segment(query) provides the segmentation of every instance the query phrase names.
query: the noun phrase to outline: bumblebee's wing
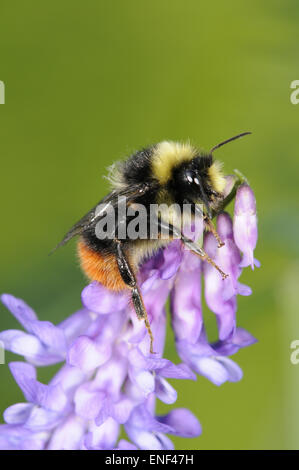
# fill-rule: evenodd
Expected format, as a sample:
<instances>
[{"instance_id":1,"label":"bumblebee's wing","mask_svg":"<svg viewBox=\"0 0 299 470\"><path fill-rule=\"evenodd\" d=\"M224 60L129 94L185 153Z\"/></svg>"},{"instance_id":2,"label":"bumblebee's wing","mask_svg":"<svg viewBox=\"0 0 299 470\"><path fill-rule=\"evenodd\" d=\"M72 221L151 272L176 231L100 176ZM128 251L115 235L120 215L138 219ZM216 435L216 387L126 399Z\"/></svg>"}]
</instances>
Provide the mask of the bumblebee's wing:
<instances>
[{"instance_id":1,"label":"bumblebee's wing","mask_svg":"<svg viewBox=\"0 0 299 470\"><path fill-rule=\"evenodd\" d=\"M81 234L86 230L90 228L93 224L101 218L101 214L100 212L96 214L96 208L101 204L109 203L109 202L113 205L117 199L115 191L113 191L106 196L95 206L85 215L66 233L64 237L51 252L50 255L57 249L65 244L74 237Z\"/></svg>"},{"instance_id":2,"label":"bumblebee's wing","mask_svg":"<svg viewBox=\"0 0 299 470\"><path fill-rule=\"evenodd\" d=\"M75 224L66 234L62 240L51 252L50 255L58 248L66 244L70 240L74 237L81 234L85 231L93 227L105 214L105 205L109 205L113 207L113 208L117 206L118 202L118 197L121 196L126 197L126 203L129 204L130 203L143 194L144 194L147 189L142 185L138 185L118 191L114 190L105 197L94 207ZM96 210L100 204L103 206L102 210Z\"/></svg>"}]
</instances>

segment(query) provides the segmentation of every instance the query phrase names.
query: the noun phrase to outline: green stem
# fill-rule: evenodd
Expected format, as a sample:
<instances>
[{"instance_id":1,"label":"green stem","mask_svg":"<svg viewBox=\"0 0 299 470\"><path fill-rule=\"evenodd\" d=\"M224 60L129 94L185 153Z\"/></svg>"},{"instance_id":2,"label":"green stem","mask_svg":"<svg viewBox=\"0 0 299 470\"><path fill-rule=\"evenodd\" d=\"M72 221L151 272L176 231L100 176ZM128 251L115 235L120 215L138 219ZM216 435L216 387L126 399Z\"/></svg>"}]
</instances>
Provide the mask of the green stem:
<instances>
[{"instance_id":1,"label":"green stem","mask_svg":"<svg viewBox=\"0 0 299 470\"><path fill-rule=\"evenodd\" d=\"M249 184L247 179L239 170L235 169L234 171L234 175L230 175L234 180L232 188L227 196L223 199L222 203L218 209L217 212L213 212L213 217L215 217L219 212L223 211L234 198L235 198L237 190L238 189L240 185L244 183Z\"/></svg>"}]
</instances>

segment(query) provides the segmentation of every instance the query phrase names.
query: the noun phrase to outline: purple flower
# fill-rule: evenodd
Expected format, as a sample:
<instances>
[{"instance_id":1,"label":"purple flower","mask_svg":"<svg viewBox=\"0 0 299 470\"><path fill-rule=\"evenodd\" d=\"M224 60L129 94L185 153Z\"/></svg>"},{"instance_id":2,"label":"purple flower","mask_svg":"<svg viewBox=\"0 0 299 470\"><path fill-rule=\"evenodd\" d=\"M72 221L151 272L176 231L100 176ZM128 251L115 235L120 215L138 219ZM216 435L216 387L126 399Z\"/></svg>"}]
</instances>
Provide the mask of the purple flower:
<instances>
[{"instance_id":1,"label":"purple flower","mask_svg":"<svg viewBox=\"0 0 299 470\"><path fill-rule=\"evenodd\" d=\"M139 449L166 450L171 450L174 448L172 442L165 434L171 434L183 437L193 437L201 434L201 427L199 422L189 410L181 408L170 411L167 415L163 416L154 417L152 412L153 405L150 398L145 404L135 408L128 421L124 427L129 437Z\"/></svg>"},{"instance_id":2,"label":"purple flower","mask_svg":"<svg viewBox=\"0 0 299 470\"><path fill-rule=\"evenodd\" d=\"M216 385L221 385L227 381L234 382L239 381L242 377L242 371L238 365L227 357L236 353L239 349L255 343L256 339L249 333L245 330L237 328L230 340L224 341L219 341L214 344L209 344L204 329L203 329L199 340L194 344L185 340L177 341L177 347L178 353L182 360L187 364L198 374L204 376Z\"/></svg>"},{"instance_id":3,"label":"purple flower","mask_svg":"<svg viewBox=\"0 0 299 470\"><path fill-rule=\"evenodd\" d=\"M186 339L193 343L197 340L200 334L203 324L201 300L201 268L202 270L201 260L190 252L186 250L183 255L183 257L171 294L172 325L177 339L180 340Z\"/></svg>"},{"instance_id":4,"label":"purple flower","mask_svg":"<svg viewBox=\"0 0 299 470\"><path fill-rule=\"evenodd\" d=\"M8 330L0 333L0 338L6 349L24 357L25 362L10 362L10 370L24 396L24 402L15 404L4 411L5 424L0 426L0 449L89 449L96 450L173 449L173 444L168 435L190 438L201 435L201 427L196 417L186 408L171 409L165 416L156 416L155 405L157 399L168 405L175 403L178 394L168 379L196 380L196 374L204 376L218 386L227 381L233 382L242 379L242 370L228 357L256 341L251 334L236 326L237 294L249 295L252 291L238 282L245 259L249 259L254 249L253 235L246 239L242 231L248 212L242 191L238 195L238 206L233 224L228 214L222 213L217 218L218 232L226 245L219 249L211 232L205 235L204 247L208 253L229 276L224 282L217 271L187 250L176 240L145 263L139 273L139 281L154 338L155 354L149 354L149 338L144 323L139 321L129 305L126 293L114 294L95 281L82 291L83 308L56 326L49 322L39 321L32 309L22 301L8 294L2 295L2 301L20 323L24 330ZM163 357L166 329L166 303L170 294L171 315L177 350L182 362L175 364ZM204 291L206 302L217 318L219 338L215 344L209 343L203 322L201 300L201 284L202 274L204 278ZM63 366L47 385L37 380L36 368L60 362ZM122 425L130 440L118 439ZM240 248L244 254L241 262Z\"/></svg>"},{"instance_id":5,"label":"purple flower","mask_svg":"<svg viewBox=\"0 0 299 470\"><path fill-rule=\"evenodd\" d=\"M0 339L4 344L5 349L25 357L28 361L38 365L50 365L64 360L66 355L67 347L66 336L63 330L46 321L39 321L34 311L21 300L17 299L10 295L4 294L1 298L2 302L10 311L23 327L27 331L13 330L6 330L0 334Z\"/></svg>"},{"instance_id":6,"label":"purple flower","mask_svg":"<svg viewBox=\"0 0 299 470\"><path fill-rule=\"evenodd\" d=\"M57 326L47 322L40 322L33 311L24 302L9 295L2 296L2 300L27 331L11 330L0 333L6 348L24 356L28 362L10 363L10 369L27 402L13 405L5 411L4 418L7 424L0 427L2 448L21 448L24 429L28 436L29 448L64 449L116 449L121 424L126 424L130 430L136 420L137 410L143 408L144 404L157 398L168 404L175 403L177 396L176 390L168 383L167 378L190 379L195 380L195 375L186 364L174 364L162 357L166 330L166 319L165 304L174 276L181 258L181 250L177 243L144 265L140 275L143 294L155 339L156 355L150 355L148 335L144 326L129 308L125 295L110 293L97 283L92 283L83 290L82 297L84 308ZM44 365L63 361L67 361L47 386L37 381L35 365ZM190 430L190 435L195 436L201 431L197 419L189 412L190 419L198 424ZM160 424L164 432L179 433L179 425L175 428ZM152 428L148 427L147 434L156 439L157 424ZM135 446L122 440L118 445L122 449ZM163 436L166 448L172 448L169 438ZM138 443L138 448L145 447ZM158 418L152 417L153 422Z\"/></svg>"},{"instance_id":7,"label":"purple flower","mask_svg":"<svg viewBox=\"0 0 299 470\"><path fill-rule=\"evenodd\" d=\"M250 288L238 282L242 270L240 266L241 256L239 250L234 241L233 224L230 216L226 213L221 213L217 218L217 226L219 235L225 244L221 249L217 249L217 242L211 233L208 233L205 238L204 247L207 252L226 273L230 276L223 281L213 266L206 263L204 265L205 297L208 307L216 314L219 332L219 339L224 340L234 334L236 326L237 294L248 296L252 293Z\"/></svg>"},{"instance_id":8,"label":"purple flower","mask_svg":"<svg viewBox=\"0 0 299 470\"><path fill-rule=\"evenodd\" d=\"M237 191L234 212L234 237L236 245L243 253L243 258L240 263L240 267L244 267L251 266L254 270L254 265L258 267L260 266L260 262L253 257L253 252L256 246L258 234L257 227L257 223L256 202L253 191L248 185L244 183L239 187Z\"/></svg>"}]
</instances>

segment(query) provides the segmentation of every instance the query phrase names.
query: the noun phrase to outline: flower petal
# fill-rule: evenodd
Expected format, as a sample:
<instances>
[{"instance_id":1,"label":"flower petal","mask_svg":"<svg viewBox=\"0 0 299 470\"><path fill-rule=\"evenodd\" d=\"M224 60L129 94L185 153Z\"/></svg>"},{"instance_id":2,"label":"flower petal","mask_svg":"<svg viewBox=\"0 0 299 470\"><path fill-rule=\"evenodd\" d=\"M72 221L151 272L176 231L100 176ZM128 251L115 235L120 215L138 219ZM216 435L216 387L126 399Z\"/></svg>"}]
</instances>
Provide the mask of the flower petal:
<instances>
[{"instance_id":1,"label":"flower petal","mask_svg":"<svg viewBox=\"0 0 299 470\"><path fill-rule=\"evenodd\" d=\"M126 307L128 300L126 296L122 293L117 293L107 289L96 280L83 289L81 299L82 297L82 302L85 307L92 312L99 314L108 314L117 312L122 310Z\"/></svg>"},{"instance_id":2,"label":"flower petal","mask_svg":"<svg viewBox=\"0 0 299 470\"><path fill-rule=\"evenodd\" d=\"M235 242L238 247L243 253L243 257L239 267L246 267L250 265L254 270L255 261L253 256L253 252L256 246L258 234L257 229L256 203L253 191L247 184L243 184L237 189L234 212L234 236Z\"/></svg>"},{"instance_id":3,"label":"flower petal","mask_svg":"<svg viewBox=\"0 0 299 470\"><path fill-rule=\"evenodd\" d=\"M38 319L35 313L24 301L13 296L9 294L3 294L1 297L1 301L14 316L24 328L30 332L31 330L30 328L31 322Z\"/></svg>"},{"instance_id":4,"label":"flower petal","mask_svg":"<svg viewBox=\"0 0 299 470\"><path fill-rule=\"evenodd\" d=\"M44 432L34 433L20 425L11 425L5 424L0 426L0 450L42 450L44 447L48 437L48 434Z\"/></svg>"},{"instance_id":5,"label":"flower petal","mask_svg":"<svg viewBox=\"0 0 299 470\"><path fill-rule=\"evenodd\" d=\"M125 396L122 396L117 402L113 403L112 407L112 412L111 414L115 421L121 424L124 424L129 418L132 411L136 405L136 403L130 399Z\"/></svg>"},{"instance_id":6,"label":"flower petal","mask_svg":"<svg viewBox=\"0 0 299 470\"><path fill-rule=\"evenodd\" d=\"M183 408L176 408L166 415L158 417L158 421L169 426L173 429L171 433L181 437L192 438L196 437L200 435L202 431L200 423L190 410Z\"/></svg>"},{"instance_id":7,"label":"flower petal","mask_svg":"<svg viewBox=\"0 0 299 470\"><path fill-rule=\"evenodd\" d=\"M158 371L158 372L161 377L179 379L183 379L196 380L196 375L195 375L187 364L183 363L176 365L172 363L170 363Z\"/></svg>"},{"instance_id":8,"label":"flower petal","mask_svg":"<svg viewBox=\"0 0 299 470\"><path fill-rule=\"evenodd\" d=\"M82 371L78 368L68 365L64 365L53 378L48 385L55 385L60 384L64 392L71 395L74 391L81 383L87 379L87 375Z\"/></svg>"},{"instance_id":9,"label":"flower petal","mask_svg":"<svg viewBox=\"0 0 299 470\"><path fill-rule=\"evenodd\" d=\"M59 425L63 418L63 416L59 412L35 406L32 411L26 422L26 427L31 430L37 432L37 431L50 430Z\"/></svg>"},{"instance_id":10,"label":"flower petal","mask_svg":"<svg viewBox=\"0 0 299 470\"><path fill-rule=\"evenodd\" d=\"M59 384L55 385L45 385L37 381L35 368L30 364L19 362L14 362L9 364L10 369L15 379L22 391L26 399L30 402L54 411L60 411L64 409L67 403L67 398Z\"/></svg>"},{"instance_id":11,"label":"flower petal","mask_svg":"<svg viewBox=\"0 0 299 470\"><path fill-rule=\"evenodd\" d=\"M52 435L49 443L47 447L48 450L76 450L80 449L83 438L85 433L86 425L82 419L72 414L67 420L54 431Z\"/></svg>"},{"instance_id":12,"label":"flower petal","mask_svg":"<svg viewBox=\"0 0 299 470\"><path fill-rule=\"evenodd\" d=\"M107 343L108 342L98 344L87 336L80 336L75 340L71 346L68 351L68 363L84 371L89 371L94 369L105 363L110 357L112 352L111 344Z\"/></svg>"},{"instance_id":13,"label":"flower petal","mask_svg":"<svg viewBox=\"0 0 299 470\"><path fill-rule=\"evenodd\" d=\"M175 275L177 271L180 266L183 254L182 245L180 240L176 240L169 244L168 246L163 252L164 261L162 265L159 270L161 279L166 280L170 279Z\"/></svg>"},{"instance_id":14,"label":"flower petal","mask_svg":"<svg viewBox=\"0 0 299 470\"><path fill-rule=\"evenodd\" d=\"M240 347L245 347L253 344L257 342L257 339L247 331L244 329L240 327L236 329L236 332L232 340L234 344L238 345Z\"/></svg>"},{"instance_id":15,"label":"flower petal","mask_svg":"<svg viewBox=\"0 0 299 470\"><path fill-rule=\"evenodd\" d=\"M57 326L64 331L65 336L69 343L73 341L76 337L84 333L88 327L93 321L93 314L86 309L82 309L75 313L66 319Z\"/></svg>"},{"instance_id":16,"label":"flower petal","mask_svg":"<svg viewBox=\"0 0 299 470\"><path fill-rule=\"evenodd\" d=\"M155 386L155 395L163 402L167 404L173 404L177 399L177 394L176 390L163 378L158 376L156 377Z\"/></svg>"},{"instance_id":17,"label":"flower petal","mask_svg":"<svg viewBox=\"0 0 299 470\"><path fill-rule=\"evenodd\" d=\"M216 385L219 386L221 385L229 379L229 376L225 367L215 359L210 357L202 357L194 360L193 361L194 370L199 374L204 376Z\"/></svg>"},{"instance_id":18,"label":"flower petal","mask_svg":"<svg viewBox=\"0 0 299 470\"><path fill-rule=\"evenodd\" d=\"M170 361L167 360L162 358L150 356L146 356L141 352L139 348L134 348L129 351L128 357L129 361L132 366L133 367L137 369L150 370L154 370L161 369L166 366L170 364Z\"/></svg>"},{"instance_id":19,"label":"flower petal","mask_svg":"<svg viewBox=\"0 0 299 470\"><path fill-rule=\"evenodd\" d=\"M22 424L26 422L34 406L33 404L29 403L18 403L9 407L5 410L3 415L4 419L7 424Z\"/></svg>"},{"instance_id":20,"label":"flower petal","mask_svg":"<svg viewBox=\"0 0 299 470\"><path fill-rule=\"evenodd\" d=\"M38 337L42 343L50 347L53 351L57 351L63 355L66 351L66 341L64 333L60 328L47 321L32 321L31 324L31 329L32 333Z\"/></svg>"},{"instance_id":21,"label":"flower petal","mask_svg":"<svg viewBox=\"0 0 299 470\"><path fill-rule=\"evenodd\" d=\"M148 371L144 370L135 370L131 369L129 372L129 375L132 382L139 388L142 393L144 397L146 397L155 390L155 379L152 373Z\"/></svg>"},{"instance_id":22,"label":"flower petal","mask_svg":"<svg viewBox=\"0 0 299 470\"><path fill-rule=\"evenodd\" d=\"M9 364L10 370L15 380L22 391L25 397L28 402L34 402L35 398L36 371L33 365L22 362L13 362Z\"/></svg>"},{"instance_id":23,"label":"flower petal","mask_svg":"<svg viewBox=\"0 0 299 470\"><path fill-rule=\"evenodd\" d=\"M117 448L114 450L137 450L137 447L128 441L124 439L121 439L118 444Z\"/></svg>"},{"instance_id":24,"label":"flower petal","mask_svg":"<svg viewBox=\"0 0 299 470\"><path fill-rule=\"evenodd\" d=\"M243 372L241 368L233 361L230 359L226 357L220 357L219 356L218 361L223 364L227 372L228 376L227 380L231 382L236 382L241 380L243 376Z\"/></svg>"},{"instance_id":25,"label":"flower petal","mask_svg":"<svg viewBox=\"0 0 299 470\"><path fill-rule=\"evenodd\" d=\"M171 294L171 303L172 323L175 333L177 339L180 340L186 339L190 342L196 342L199 336L203 324L201 300L201 282L200 278L201 272L201 260L192 253L185 251L183 260L181 264L179 272L176 278L175 284Z\"/></svg>"},{"instance_id":26,"label":"flower petal","mask_svg":"<svg viewBox=\"0 0 299 470\"><path fill-rule=\"evenodd\" d=\"M85 438L85 445L87 449L92 450L98 449L101 450L109 450L113 449L116 443L119 433L119 425L114 419L110 417L104 423L99 426L91 425L90 431Z\"/></svg>"},{"instance_id":27,"label":"flower petal","mask_svg":"<svg viewBox=\"0 0 299 470\"><path fill-rule=\"evenodd\" d=\"M34 336L30 334L17 330L7 330L0 333L0 339L4 344L5 349L20 355L30 357L34 357L37 355L43 354L45 350L39 340Z\"/></svg>"},{"instance_id":28,"label":"flower petal","mask_svg":"<svg viewBox=\"0 0 299 470\"><path fill-rule=\"evenodd\" d=\"M74 399L76 414L86 419L95 419L98 414L104 405L105 404L106 394L105 392L97 390L92 390L92 384L87 382L80 386L77 390L75 394Z\"/></svg>"}]
</instances>

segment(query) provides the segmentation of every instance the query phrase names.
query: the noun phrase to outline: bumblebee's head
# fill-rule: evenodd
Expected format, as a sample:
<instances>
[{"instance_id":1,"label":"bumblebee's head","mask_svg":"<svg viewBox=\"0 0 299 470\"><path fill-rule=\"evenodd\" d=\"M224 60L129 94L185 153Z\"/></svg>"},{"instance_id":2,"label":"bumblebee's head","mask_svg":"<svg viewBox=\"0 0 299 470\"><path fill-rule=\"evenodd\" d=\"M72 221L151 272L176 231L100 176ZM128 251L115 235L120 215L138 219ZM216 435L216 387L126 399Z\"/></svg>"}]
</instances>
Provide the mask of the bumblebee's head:
<instances>
[{"instance_id":1,"label":"bumblebee's head","mask_svg":"<svg viewBox=\"0 0 299 470\"><path fill-rule=\"evenodd\" d=\"M208 153L203 152L193 147L189 144L183 144L167 141L159 143L154 149L152 159L152 168L154 176L158 179L159 183L171 193L175 201L180 204L187 203L203 203L207 216L212 217L212 209L216 208L219 203L222 199L222 194L224 190L226 182L225 178L222 172L222 164L214 160L212 155L214 150L227 143L249 133L243 133L219 144L211 149Z\"/></svg>"},{"instance_id":2,"label":"bumblebee's head","mask_svg":"<svg viewBox=\"0 0 299 470\"><path fill-rule=\"evenodd\" d=\"M172 177L168 184L169 188L174 195L176 201L180 203L202 203L207 213L211 218L211 209L219 199L222 199L222 193L225 187L225 178L222 172L222 165L219 161L214 161L211 154L198 153L189 161L184 162L173 169L172 173Z\"/></svg>"}]
</instances>

